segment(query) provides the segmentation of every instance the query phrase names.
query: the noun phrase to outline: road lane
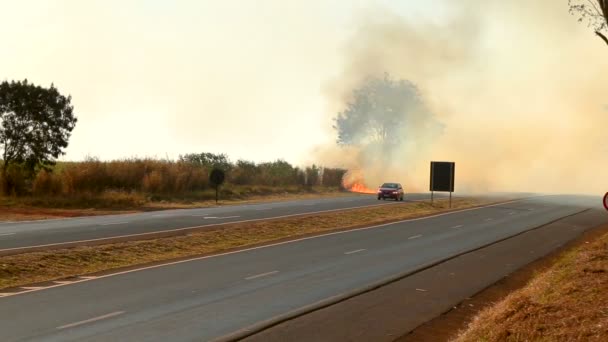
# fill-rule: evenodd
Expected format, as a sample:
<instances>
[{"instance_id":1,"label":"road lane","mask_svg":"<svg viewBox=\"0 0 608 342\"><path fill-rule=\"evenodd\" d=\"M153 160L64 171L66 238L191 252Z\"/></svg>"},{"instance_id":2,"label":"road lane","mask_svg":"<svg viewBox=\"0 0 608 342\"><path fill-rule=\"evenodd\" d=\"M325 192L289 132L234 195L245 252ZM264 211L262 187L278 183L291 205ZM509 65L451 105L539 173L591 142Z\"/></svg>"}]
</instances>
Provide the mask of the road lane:
<instances>
[{"instance_id":1,"label":"road lane","mask_svg":"<svg viewBox=\"0 0 608 342\"><path fill-rule=\"evenodd\" d=\"M257 204L191 209L168 210L161 213L155 212L62 219L7 223L0 223L0 252L23 247L79 241L118 237L127 235L152 233L225 223L274 218L295 215L380 205L389 205L397 202L389 201L379 201L372 195L352 195L354 196L320 199L278 202ZM408 194L406 199L411 201L427 199L429 194Z\"/></svg>"},{"instance_id":2,"label":"road lane","mask_svg":"<svg viewBox=\"0 0 608 342\"><path fill-rule=\"evenodd\" d=\"M446 257L476 248L585 209L564 197L563 204L556 204L534 199L413 221L384 225L379 227L336 233L260 248L124 273L22 294L0 297L0 341L28 340L60 341L79 340L101 341L145 340L156 341L209 340L319 301L360 288L391 276L415 269ZM115 312L125 312L121 315L61 330L56 328ZM344 254L358 249L365 252ZM421 234L416 240L407 238ZM488 217L494 217L493 221L484 221ZM458 229L452 229L456 225L463 225Z\"/></svg>"}]
</instances>

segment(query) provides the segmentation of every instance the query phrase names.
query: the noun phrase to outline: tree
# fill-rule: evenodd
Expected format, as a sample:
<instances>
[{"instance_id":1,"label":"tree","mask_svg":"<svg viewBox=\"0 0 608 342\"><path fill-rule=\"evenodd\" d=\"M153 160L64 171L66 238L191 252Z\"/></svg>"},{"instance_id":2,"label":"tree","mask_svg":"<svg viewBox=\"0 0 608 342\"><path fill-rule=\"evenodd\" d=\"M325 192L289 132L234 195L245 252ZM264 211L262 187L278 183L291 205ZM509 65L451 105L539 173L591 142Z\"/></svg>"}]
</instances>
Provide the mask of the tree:
<instances>
[{"instance_id":1,"label":"tree","mask_svg":"<svg viewBox=\"0 0 608 342\"><path fill-rule=\"evenodd\" d=\"M232 165L229 160L226 154L200 153L191 153L179 157L181 161L200 165L206 167L207 169L218 168L227 171L231 169Z\"/></svg>"},{"instance_id":2,"label":"tree","mask_svg":"<svg viewBox=\"0 0 608 342\"><path fill-rule=\"evenodd\" d=\"M338 132L338 145L360 145L379 144L384 147L397 146L408 136L403 135L412 127L423 128L434 122L432 114L424 102L417 87L412 82L405 80L395 81L386 73L383 78L372 77L365 80L361 86L353 91L352 99L347 105L345 110L339 113L334 120L335 124L333 128Z\"/></svg>"},{"instance_id":3,"label":"tree","mask_svg":"<svg viewBox=\"0 0 608 342\"><path fill-rule=\"evenodd\" d=\"M11 166L20 166L31 178L39 168L47 169L55 163L56 158L64 154L63 150L68 146L68 141L77 121L71 103L71 96L66 97L60 94L52 83L49 89L37 86L25 81L5 81L0 84L0 147L2 151L2 177L4 181L4 190L6 194L10 193L13 189L7 173Z\"/></svg>"},{"instance_id":4,"label":"tree","mask_svg":"<svg viewBox=\"0 0 608 342\"><path fill-rule=\"evenodd\" d=\"M605 34L608 34L608 0L569 0L570 13L579 16L578 20L579 22L586 21L589 27L590 27L594 30L596 35L602 39L608 45L608 39Z\"/></svg>"}]
</instances>

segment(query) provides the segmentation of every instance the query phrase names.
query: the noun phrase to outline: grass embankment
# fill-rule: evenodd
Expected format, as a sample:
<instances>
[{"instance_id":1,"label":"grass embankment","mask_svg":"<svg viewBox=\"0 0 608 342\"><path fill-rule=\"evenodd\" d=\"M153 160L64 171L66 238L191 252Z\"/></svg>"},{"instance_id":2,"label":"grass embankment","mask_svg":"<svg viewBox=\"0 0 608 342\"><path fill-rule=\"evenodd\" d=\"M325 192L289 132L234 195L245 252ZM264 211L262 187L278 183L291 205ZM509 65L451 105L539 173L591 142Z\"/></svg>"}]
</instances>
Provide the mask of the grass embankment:
<instances>
[{"instance_id":1,"label":"grass embankment","mask_svg":"<svg viewBox=\"0 0 608 342\"><path fill-rule=\"evenodd\" d=\"M211 191L193 193L186 197L174 196L168 196L160 198L153 198L140 193L128 193L108 191L100 194L90 195L78 195L31 197L0 197L0 221L38 220L43 219L114 214L154 210L193 208L215 206L215 193ZM335 187L314 187L310 189L299 187L230 186L221 193L220 200L220 205L255 203L271 201L291 200L313 198L324 198L353 195L355 194L341 190Z\"/></svg>"},{"instance_id":2,"label":"grass embankment","mask_svg":"<svg viewBox=\"0 0 608 342\"><path fill-rule=\"evenodd\" d=\"M301 236L382 223L441 212L448 209L448 200L438 200L432 205L427 202L407 202L390 205L312 215L306 215L290 218L226 225L186 235L149 240L118 243L88 247L81 247L0 257L0 289L79 275L152 262L220 252L227 250ZM490 200L467 198L453 199L452 209L465 208L486 204Z\"/></svg>"},{"instance_id":3,"label":"grass embankment","mask_svg":"<svg viewBox=\"0 0 608 342\"><path fill-rule=\"evenodd\" d=\"M472 341L608 341L608 233L594 242L585 244L567 253L546 271L536 276L523 288L511 294L493 306L481 311L470 324L468 328L455 341L459 342Z\"/></svg>"}]
</instances>

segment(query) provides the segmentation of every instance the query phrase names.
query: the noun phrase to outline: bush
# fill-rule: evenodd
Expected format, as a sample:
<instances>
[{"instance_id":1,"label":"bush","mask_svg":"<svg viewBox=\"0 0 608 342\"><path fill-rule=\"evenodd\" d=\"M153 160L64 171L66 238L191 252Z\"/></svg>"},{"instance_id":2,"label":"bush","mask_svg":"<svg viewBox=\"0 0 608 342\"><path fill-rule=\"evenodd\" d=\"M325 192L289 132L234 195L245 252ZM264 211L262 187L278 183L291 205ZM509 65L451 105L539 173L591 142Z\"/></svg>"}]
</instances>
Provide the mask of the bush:
<instances>
[{"instance_id":1,"label":"bush","mask_svg":"<svg viewBox=\"0 0 608 342\"><path fill-rule=\"evenodd\" d=\"M113 202L133 203L141 200L132 198L134 193L138 193L144 198L158 198L176 197L198 199L207 198L212 193L208 179L210 167L217 164L226 170L226 183L222 190L225 195L239 198L251 194L259 195L299 191L304 187L311 189L315 186L340 187L345 170L318 167L314 165L303 169L294 166L283 160L259 163L243 160L239 160L233 165L225 154L218 154L201 153L184 155L177 161L132 158L123 160L105 161L90 157L81 162L58 162L51 171L41 171L29 182L17 165L12 166L7 175L12 191L15 195L31 193L38 197L68 195L74 198L80 198L87 203L94 204L93 196L109 199L116 198Z\"/></svg>"},{"instance_id":2,"label":"bush","mask_svg":"<svg viewBox=\"0 0 608 342\"><path fill-rule=\"evenodd\" d=\"M32 189L33 195L37 196L50 195L54 196L61 195L63 191L63 185L60 178L53 173L49 171L43 170L37 174L32 184Z\"/></svg>"}]
</instances>

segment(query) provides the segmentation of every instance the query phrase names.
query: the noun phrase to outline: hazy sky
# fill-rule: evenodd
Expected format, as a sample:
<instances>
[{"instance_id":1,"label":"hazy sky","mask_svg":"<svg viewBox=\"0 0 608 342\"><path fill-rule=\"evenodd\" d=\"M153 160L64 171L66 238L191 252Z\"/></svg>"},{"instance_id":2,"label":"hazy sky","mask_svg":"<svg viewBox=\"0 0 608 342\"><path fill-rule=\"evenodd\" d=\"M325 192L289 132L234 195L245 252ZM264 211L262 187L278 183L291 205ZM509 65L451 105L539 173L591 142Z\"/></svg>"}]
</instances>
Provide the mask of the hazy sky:
<instances>
[{"instance_id":1,"label":"hazy sky","mask_svg":"<svg viewBox=\"0 0 608 342\"><path fill-rule=\"evenodd\" d=\"M176 157L182 153L207 151L228 153L233 159L244 158L258 161L281 158L297 163L307 159L312 146L334 141L328 106L322 92L323 85L344 69L344 45L355 31L358 21L377 10L389 11L412 20L441 21L446 9L436 6L442 0L426 1L288 1L282 0L250 1L163 1L157 0L125 1L61 1L0 1L0 27L2 46L0 57L0 80L26 79L47 87L52 81L62 93L72 95L78 121L64 159L79 160L88 155L109 159L136 156Z\"/></svg>"}]
</instances>

